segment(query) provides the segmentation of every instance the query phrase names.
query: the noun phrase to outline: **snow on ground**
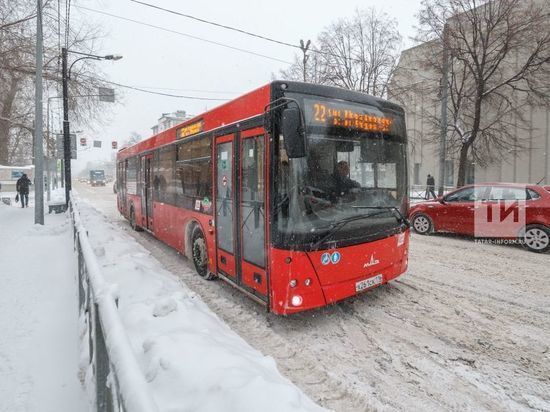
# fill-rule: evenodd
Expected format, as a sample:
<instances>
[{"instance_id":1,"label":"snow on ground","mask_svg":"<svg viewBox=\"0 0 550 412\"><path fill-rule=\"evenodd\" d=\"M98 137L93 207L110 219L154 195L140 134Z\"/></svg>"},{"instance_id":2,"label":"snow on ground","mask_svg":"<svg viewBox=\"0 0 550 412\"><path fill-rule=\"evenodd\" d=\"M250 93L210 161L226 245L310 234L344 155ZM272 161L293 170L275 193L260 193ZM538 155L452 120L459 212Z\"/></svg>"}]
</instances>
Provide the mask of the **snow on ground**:
<instances>
[{"instance_id":1,"label":"snow on ground","mask_svg":"<svg viewBox=\"0 0 550 412\"><path fill-rule=\"evenodd\" d=\"M84 411L88 406L78 378L79 352L77 290L70 224L65 215L46 215L44 226L34 224L34 207L21 209L19 204L8 206L0 204L0 233L1 237L0 262L0 412L36 411L46 412L73 411Z\"/></svg>"},{"instance_id":2,"label":"snow on ground","mask_svg":"<svg viewBox=\"0 0 550 412\"><path fill-rule=\"evenodd\" d=\"M135 353L161 411L323 411L300 390L278 372L275 361L254 349L211 312L198 295L190 290L177 276L163 269L150 253L94 209L80 202L78 206L84 226L88 228L90 240L100 263L106 281L116 286L116 292L119 298L119 310Z\"/></svg>"},{"instance_id":3,"label":"snow on ground","mask_svg":"<svg viewBox=\"0 0 550 412\"><path fill-rule=\"evenodd\" d=\"M248 343L276 360L279 370L319 404L337 411L430 411L453 410L480 411L550 411L550 254L534 254L517 247L475 243L471 238L450 235L412 236L410 254L410 273L399 280L333 306L288 317L267 316L261 307L223 281L206 282L195 274L191 264L175 251L144 232L134 232L116 210L116 198L109 189L81 186L81 193L161 262L163 267L180 277L221 318Z\"/></svg>"}]
</instances>

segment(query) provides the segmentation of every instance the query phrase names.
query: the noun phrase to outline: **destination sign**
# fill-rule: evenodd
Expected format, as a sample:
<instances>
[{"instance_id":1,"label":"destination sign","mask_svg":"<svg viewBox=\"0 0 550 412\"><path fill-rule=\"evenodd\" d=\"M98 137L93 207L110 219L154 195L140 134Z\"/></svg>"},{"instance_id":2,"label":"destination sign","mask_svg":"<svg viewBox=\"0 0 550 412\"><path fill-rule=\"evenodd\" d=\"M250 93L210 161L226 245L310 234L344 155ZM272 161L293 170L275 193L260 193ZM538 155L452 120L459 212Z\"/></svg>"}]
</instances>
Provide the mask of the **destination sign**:
<instances>
[{"instance_id":1,"label":"destination sign","mask_svg":"<svg viewBox=\"0 0 550 412\"><path fill-rule=\"evenodd\" d=\"M199 121L195 122L188 125L184 126L178 130L178 137L181 138L185 138L198 133L202 132L204 127L204 123L202 119Z\"/></svg>"},{"instance_id":2,"label":"destination sign","mask_svg":"<svg viewBox=\"0 0 550 412\"><path fill-rule=\"evenodd\" d=\"M306 113L308 118L308 122L312 125L317 125L329 127L340 127L370 132L389 132L392 124L392 119L385 117L367 113L367 108L363 108L358 105L351 105L335 102L329 102L313 101L306 98Z\"/></svg>"}]
</instances>

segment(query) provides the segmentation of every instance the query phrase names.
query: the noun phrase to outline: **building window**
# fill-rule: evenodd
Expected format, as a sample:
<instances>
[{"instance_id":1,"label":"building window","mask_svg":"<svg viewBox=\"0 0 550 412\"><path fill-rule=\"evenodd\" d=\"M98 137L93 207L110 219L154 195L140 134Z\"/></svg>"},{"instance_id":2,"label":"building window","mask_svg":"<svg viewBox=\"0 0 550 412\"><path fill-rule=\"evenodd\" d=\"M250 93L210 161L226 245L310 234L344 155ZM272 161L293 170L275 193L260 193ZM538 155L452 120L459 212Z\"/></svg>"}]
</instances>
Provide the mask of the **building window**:
<instances>
[{"instance_id":1,"label":"building window","mask_svg":"<svg viewBox=\"0 0 550 412\"><path fill-rule=\"evenodd\" d=\"M414 166L414 183L412 184L419 185L420 183L420 163L415 163Z\"/></svg>"}]
</instances>

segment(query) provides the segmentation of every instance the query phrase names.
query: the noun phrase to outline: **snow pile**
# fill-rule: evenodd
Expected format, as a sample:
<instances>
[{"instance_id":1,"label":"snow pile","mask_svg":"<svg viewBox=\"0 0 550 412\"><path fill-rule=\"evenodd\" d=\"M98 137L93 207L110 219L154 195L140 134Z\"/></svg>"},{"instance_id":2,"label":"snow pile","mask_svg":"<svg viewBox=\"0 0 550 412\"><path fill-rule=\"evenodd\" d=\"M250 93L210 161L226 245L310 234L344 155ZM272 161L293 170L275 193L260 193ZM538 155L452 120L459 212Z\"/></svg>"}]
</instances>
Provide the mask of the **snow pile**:
<instances>
[{"instance_id":1,"label":"snow pile","mask_svg":"<svg viewBox=\"0 0 550 412\"><path fill-rule=\"evenodd\" d=\"M129 337L131 344L160 410L165 411L319 411L323 410L288 380L280 375L272 358L266 357L251 347L211 312L198 296L173 274L167 271L141 246L128 235L106 221L105 217L89 206L80 202L78 206L84 226L88 228L90 240L100 264L103 275L119 298L119 312Z\"/></svg>"},{"instance_id":2,"label":"snow pile","mask_svg":"<svg viewBox=\"0 0 550 412\"><path fill-rule=\"evenodd\" d=\"M16 208L0 204L0 232L2 236L2 246L0 250L0 392L0 412L36 411L47 412L88 410L85 395L78 379L78 320L77 287L75 275L76 262L72 251L72 236L70 223L65 215L45 215L45 226L34 225L34 210L30 208Z\"/></svg>"}]
</instances>

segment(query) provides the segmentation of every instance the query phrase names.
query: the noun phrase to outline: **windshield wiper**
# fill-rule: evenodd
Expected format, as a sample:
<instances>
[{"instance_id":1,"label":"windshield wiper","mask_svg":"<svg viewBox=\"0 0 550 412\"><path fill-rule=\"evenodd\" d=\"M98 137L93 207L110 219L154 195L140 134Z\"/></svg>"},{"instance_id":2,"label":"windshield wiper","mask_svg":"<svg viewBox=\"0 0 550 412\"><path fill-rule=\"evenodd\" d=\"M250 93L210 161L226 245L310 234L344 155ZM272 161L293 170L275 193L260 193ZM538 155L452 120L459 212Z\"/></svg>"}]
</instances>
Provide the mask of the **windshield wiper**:
<instances>
[{"instance_id":1,"label":"windshield wiper","mask_svg":"<svg viewBox=\"0 0 550 412\"><path fill-rule=\"evenodd\" d=\"M375 213L368 216L376 216L383 213L385 211L391 210L391 211L395 212L396 217L398 221L407 225L407 226L411 226L410 225L407 219L406 219L398 208L394 206L351 206L352 208L361 209L375 209L382 210L378 213Z\"/></svg>"},{"instance_id":2,"label":"windshield wiper","mask_svg":"<svg viewBox=\"0 0 550 412\"><path fill-rule=\"evenodd\" d=\"M354 221L372 217L377 216L385 212L390 211L395 212L394 216L395 216L398 222L404 224L408 227L410 227L410 223L408 221L399 210L398 208L391 206L353 206L354 208L367 209L372 209L379 210L379 212L373 213L367 213L349 217L338 222L332 224L329 228L329 230L323 237L313 244L312 248L315 249L321 244L329 237L348 223Z\"/></svg>"},{"instance_id":3,"label":"windshield wiper","mask_svg":"<svg viewBox=\"0 0 550 412\"><path fill-rule=\"evenodd\" d=\"M329 237L337 231L348 223L354 221L373 216L373 214L367 213L349 217L341 220L329 226L328 231L324 236L312 245L312 248L315 249L321 244Z\"/></svg>"}]
</instances>

